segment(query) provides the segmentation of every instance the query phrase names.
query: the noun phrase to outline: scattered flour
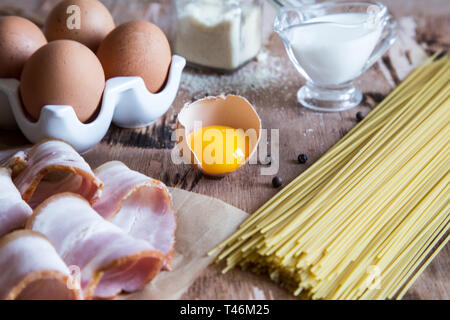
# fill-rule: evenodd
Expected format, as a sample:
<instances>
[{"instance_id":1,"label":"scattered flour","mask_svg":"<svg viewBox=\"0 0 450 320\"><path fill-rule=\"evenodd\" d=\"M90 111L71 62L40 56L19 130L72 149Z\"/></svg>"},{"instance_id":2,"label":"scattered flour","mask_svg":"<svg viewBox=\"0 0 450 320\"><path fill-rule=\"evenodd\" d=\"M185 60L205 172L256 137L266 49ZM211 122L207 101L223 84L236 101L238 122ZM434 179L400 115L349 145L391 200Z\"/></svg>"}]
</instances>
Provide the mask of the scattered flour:
<instances>
[{"instance_id":1,"label":"scattered flour","mask_svg":"<svg viewBox=\"0 0 450 320\"><path fill-rule=\"evenodd\" d=\"M280 84L280 80L284 78L287 73L292 72L291 68L286 68L286 64L282 57L272 55L265 48L256 58L245 66L233 73L227 74L218 74L199 71L188 68L183 72L180 86L182 90L186 91L191 95L202 94L215 95L223 93L244 94L250 91L254 92L258 92Z\"/></svg>"}]
</instances>

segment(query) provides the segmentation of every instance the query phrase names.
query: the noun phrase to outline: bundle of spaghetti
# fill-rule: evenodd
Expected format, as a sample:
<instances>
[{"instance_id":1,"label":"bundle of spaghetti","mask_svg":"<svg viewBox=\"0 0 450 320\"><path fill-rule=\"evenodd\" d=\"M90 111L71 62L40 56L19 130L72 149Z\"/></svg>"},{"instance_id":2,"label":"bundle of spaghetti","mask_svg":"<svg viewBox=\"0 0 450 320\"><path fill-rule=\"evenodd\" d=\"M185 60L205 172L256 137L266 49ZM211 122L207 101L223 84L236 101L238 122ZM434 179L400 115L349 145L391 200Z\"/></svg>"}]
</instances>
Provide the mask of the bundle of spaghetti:
<instances>
[{"instance_id":1,"label":"bundle of spaghetti","mask_svg":"<svg viewBox=\"0 0 450 320\"><path fill-rule=\"evenodd\" d=\"M372 299L401 298L417 276L443 246L439 244L448 232L450 224L449 188L450 130L449 122L450 108L450 58L446 56L435 61L435 55L415 70L361 122L313 165L295 179L247 219L235 234L218 246L214 251L224 248L216 261L226 260L225 272L236 266L258 273L268 274L270 278L297 295L301 294L314 299Z\"/></svg>"}]
</instances>

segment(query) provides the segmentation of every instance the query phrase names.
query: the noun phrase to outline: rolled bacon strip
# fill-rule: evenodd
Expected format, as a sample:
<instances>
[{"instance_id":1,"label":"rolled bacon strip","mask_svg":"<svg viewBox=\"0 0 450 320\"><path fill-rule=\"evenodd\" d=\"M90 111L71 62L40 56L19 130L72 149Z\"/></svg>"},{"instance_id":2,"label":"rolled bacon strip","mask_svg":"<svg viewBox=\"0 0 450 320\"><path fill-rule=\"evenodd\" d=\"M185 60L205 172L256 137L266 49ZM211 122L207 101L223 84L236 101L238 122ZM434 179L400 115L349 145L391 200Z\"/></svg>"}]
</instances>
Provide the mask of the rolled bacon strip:
<instances>
[{"instance_id":1,"label":"rolled bacon strip","mask_svg":"<svg viewBox=\"0 0 450 320\"><path fill-rule=\"evenodd\" d=\"M6 299L11 300L16 299L31 300L35 299L44 300L69 300L81 298L80 292L76 286L72 286L74 283L68 268L61 259L48 239L41 234L30 230L19 230L0 238L0 299Z\"/></svg>"},{"instance_id":2,"label":"rolled bacon strip","mask_svg":"<svg viewBox=\"0 0 450 320\"><path fill-rule=\"evenodd\" d=\"M32 210L28 204L23 201L19 192L12 181L11 174L11 170L6 168L0 168L0 237L10 232L24 227L27 220L32 213Z\"/></svg>"},{"instance_id":3,"label":"rolled bacon strip","mask_svg":"<svg viewBox=\"0 0 450 320\"><path fill-rule=\"evenodd\" d=\"M97 177L103 182L104 188L104 192L97 202L93 206L96 211L106 219L111 221L132 236L139 239L143 239L150 243L153 247L162 252L165 256L164 268L170 270L171 266L175 240L175 236L176 222L169 191L163 183L138 172L131 170L123 163L116 161L106 163L94 171Z\"/></svg>"},{"instance_id":4,"label":"rolled bacon strip","mask_svg":"<svg viewBox=\"0 0 450 320\"><path fill-rule=\"evenodd\" d=\"M25 160L27 151L32 148L26 147L19 148L4 150L0 151L0 167L4 167L9 168L12 172L12 177L14 177L23 170L26 166L26 162Z\"/></svg>"},{"instance_id":5,"label":"rolled bacon strip","mask_svg":"<svg viewBox=\"0 0 450 320\"><path fill-rule=\"evenodd\" d=\"M64 192L71 192L79 194L92 203L98 199L102 188L102 183L93 173L90 167L80 155L68 144L59 140L44 140L24 152L24 154L15 154L12 161L16 167L16 175L13 181L21 194L23 199L33 208L53 194ZM62 176L61 173L67 173Z\"/></svg>"},{"instance_id":6,"label":"rolled bacon strip","mask_svg":"<svg viewBox=\"0 0 450 320\"><path fill-rule=\"evenodd\" d=\"M97 214L86 200L77 194L63 193L51 197L44 201L35 211L27 223L27 228L43 233L55 244L56 250L66 264L70 266L79 268L81 275L81 286L85 298L111 298L123 291L130 292L138 290L155 277L162 267L164 256L160 251L156 250L146 241L133 238L118 227Z\"/></svg>"}]
</instances>

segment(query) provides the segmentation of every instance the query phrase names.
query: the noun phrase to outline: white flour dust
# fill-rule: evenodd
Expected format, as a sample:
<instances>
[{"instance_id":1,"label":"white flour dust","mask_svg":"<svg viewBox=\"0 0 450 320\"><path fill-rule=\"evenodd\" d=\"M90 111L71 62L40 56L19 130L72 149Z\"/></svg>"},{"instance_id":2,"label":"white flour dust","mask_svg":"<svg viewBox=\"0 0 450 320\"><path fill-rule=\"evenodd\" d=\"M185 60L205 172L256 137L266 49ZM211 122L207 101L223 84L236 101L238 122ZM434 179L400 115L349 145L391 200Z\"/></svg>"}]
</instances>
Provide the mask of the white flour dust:
<instances>
[{"instance_id":1,"label":"white flour dust","mask_svg":"<svg viewBox=\"0 0 450 320\"><path fill-rule=\"evenodd\" d=\"M233 73L227 74L220 74L201 72L188 69L183 72L180 88L185 91L187 91L189 95L204 94L214 95L224 93L242 94L250 92L260 92L271 87L278 86L286 74L293 71L288 68L287 69L282 57L272 55L267 50L263 50L255 59L239 70Z\"/></svg>"}]
</instances>

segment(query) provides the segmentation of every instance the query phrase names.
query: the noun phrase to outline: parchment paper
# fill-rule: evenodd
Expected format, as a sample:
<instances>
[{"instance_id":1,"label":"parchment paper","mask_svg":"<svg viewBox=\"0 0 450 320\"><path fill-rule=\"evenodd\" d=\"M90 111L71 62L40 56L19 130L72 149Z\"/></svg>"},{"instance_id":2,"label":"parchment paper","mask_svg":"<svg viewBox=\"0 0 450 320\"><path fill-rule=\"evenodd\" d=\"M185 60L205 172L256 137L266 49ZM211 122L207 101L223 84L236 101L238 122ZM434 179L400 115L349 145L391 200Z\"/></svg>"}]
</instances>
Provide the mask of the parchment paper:
<instances>
[{"instance_id":1,"label":"parchment paper","mask_svg":"<svg viewBox=\"0 0 450 320\"><path fill-rule=\"evenodd\" d=\"M249 214L217 199L174 188L170 188L172 195L177 220L176 241L172 272L160 272L143 290L131 294L121 295L117 299L130 299L137 300L158 299L162 300L169 299L179 299L201 273L216 257L205 255L218 244L232 234Z\"/></svg>"}]
</instances>

